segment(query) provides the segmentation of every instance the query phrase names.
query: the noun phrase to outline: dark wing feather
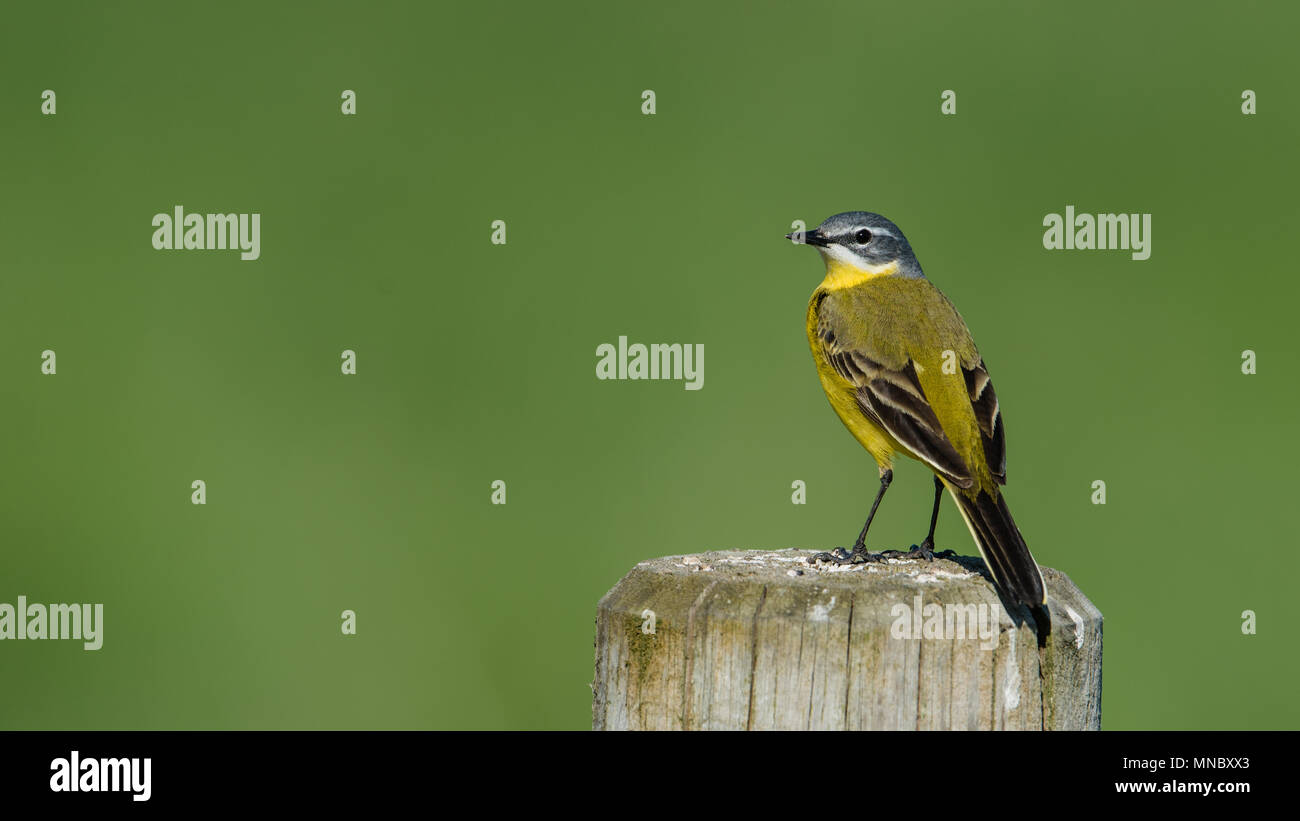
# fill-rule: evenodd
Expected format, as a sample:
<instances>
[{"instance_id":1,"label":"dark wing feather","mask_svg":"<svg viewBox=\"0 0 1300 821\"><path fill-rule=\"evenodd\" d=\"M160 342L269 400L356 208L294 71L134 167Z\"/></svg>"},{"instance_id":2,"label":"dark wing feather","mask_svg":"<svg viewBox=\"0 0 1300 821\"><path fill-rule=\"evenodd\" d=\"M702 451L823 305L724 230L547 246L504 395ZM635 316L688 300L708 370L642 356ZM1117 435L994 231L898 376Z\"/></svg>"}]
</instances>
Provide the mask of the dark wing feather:
<instances>
[{"instance_id":1,"label":"dark wing feather","mask_svg":"<svg viewBox=\"0 0 1300 821\"><path fill-rule=\"evenodd\" d=\"M1005 433L998 400L985 365L981 359L972 369L963 368L967 389L981 434L986 462L991 474L999 484L1006 485L1006 462Z\"/></svg>"},{"instance_id":2,"label":"dark wing feather","mask_svg":"<svg viewBox=\"0 0 1300 821\"><path fill-rule=\"evenodd\" d=\"M845 350L837 341L832 329L819 316L818 333L827 359L839 374L856 387L856 397L859 408L868 419L886 431L905 447L928 463L953 485L966 490L975 483L970 470L945 433L923 390L911 360L907 360L901 368L890 368L858 350Z\"/></svg>"}]
</instances>

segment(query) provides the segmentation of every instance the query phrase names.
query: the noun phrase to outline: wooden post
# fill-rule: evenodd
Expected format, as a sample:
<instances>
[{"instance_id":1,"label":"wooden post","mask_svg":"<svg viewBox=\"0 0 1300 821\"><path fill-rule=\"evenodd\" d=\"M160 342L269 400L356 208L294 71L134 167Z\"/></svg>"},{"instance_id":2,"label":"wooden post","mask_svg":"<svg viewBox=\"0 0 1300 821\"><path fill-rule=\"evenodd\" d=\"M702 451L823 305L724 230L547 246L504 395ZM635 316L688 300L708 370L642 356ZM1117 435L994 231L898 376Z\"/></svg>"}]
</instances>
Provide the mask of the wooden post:
<instances>
[{"instance_id":1,"label":"wooden post","mask_svg":"<svg viewBox=\"0 0 1300 821\"><path fill-rule=\"evenodd\" d=\"M846 566L810 566L804 561L813 551L724 551L662 558L640 563L600 600L597 613L593 718L594 729L1100 729L1102 615L1062 572L1043 567L1052 629L1042 645L1032 614L1025 608L1005 609L979 558L904 560Z\"/></svg>"}]
</instances>

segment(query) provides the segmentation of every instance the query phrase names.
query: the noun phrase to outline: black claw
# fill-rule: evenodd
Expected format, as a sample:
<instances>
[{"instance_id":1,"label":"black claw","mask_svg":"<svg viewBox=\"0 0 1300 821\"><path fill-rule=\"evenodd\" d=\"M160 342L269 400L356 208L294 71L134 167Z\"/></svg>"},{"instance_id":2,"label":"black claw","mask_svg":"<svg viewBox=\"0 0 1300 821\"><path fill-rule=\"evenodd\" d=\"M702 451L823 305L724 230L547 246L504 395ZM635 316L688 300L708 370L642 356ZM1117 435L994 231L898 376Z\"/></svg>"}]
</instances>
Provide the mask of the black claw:
<instances>
[{"instance_id":1,"label":"black claw","mask_svg":"<svg viewBox=\"0 0 1300 821\"><path fill-rule=\"evenodd\" d=\"M896 550L883 551L880 556L886 559L919 559L925 561L931 561L938 557L956 556L953 551L947 550L942 554L934 554L933 549L933 544L927 540L920 545L912 545L910 550L906 551Z\"/></svg>"},{"instance_id":2,"label":"black claw","mask_svg":"<svg viewBox=\"0 0 1300 821\"><path fill-rule=\"evenodd\" d=\"M838 565L844 565L877 562L882 560L880 554L873 554L863 546L854 548L852 552L846 550L842 547L837 547L833 551L819 553L807 559L808 564L816 564L821 561Z\"/></svg>"},{"instance_id":3,"label":"black claw","mask_svg":"<svg viewBox=\"0 0 1300 821\"><path fill-rule=\"evenodd\" d=\"M880 555L872 553L863 546L855 549L850 556L851 563L870 563L882 561Z\"/></svg>"},{"instance_id":4,"label":"black claw","mask_svg":"<svg viewBox=\"0 0 1300 821\"><path fill-rule=\"evenodd\" d=\"M875 554L864 547L856 547L851 551L839 546L832 551L818 553L805 559L808 564L815 565L821 562L839 565L844 565L882 562L891 559L912 559L926 561L957 558L959 554L949 548L935 553L933 543L927 540L918 545L912 545L909 550L886 550Z\"/></svg>"}]
</instances>

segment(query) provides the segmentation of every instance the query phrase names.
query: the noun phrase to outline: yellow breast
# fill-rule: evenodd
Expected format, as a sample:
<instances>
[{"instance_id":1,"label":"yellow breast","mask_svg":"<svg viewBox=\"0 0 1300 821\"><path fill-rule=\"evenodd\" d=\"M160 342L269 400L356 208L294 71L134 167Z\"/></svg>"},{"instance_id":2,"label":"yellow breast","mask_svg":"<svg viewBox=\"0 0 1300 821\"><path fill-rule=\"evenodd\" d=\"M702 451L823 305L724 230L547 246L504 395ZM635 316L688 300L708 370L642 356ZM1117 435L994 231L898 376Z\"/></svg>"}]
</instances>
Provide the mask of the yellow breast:
<instances>
[{"instance_id":1,"label":"yellow breast","mask_svg":"<svg viewBox=\"0 0 1300 821\"><path fill-rule=\"evenodd\" d=\"M807 314L807 332L811 350L823 388L833 409L849 431L883 469L892 467L894 454L900 452L910 456L910 452L885 431L867 418L862 412L857 402L855 385L841 375L830 362L818 333L817 309L821 297L827 292L853 286L873 277L888 275L882 271L874 273L851 266L844 266L828 261L828 271L825 279L812 295Z\"/></svg>"}]
</instances>

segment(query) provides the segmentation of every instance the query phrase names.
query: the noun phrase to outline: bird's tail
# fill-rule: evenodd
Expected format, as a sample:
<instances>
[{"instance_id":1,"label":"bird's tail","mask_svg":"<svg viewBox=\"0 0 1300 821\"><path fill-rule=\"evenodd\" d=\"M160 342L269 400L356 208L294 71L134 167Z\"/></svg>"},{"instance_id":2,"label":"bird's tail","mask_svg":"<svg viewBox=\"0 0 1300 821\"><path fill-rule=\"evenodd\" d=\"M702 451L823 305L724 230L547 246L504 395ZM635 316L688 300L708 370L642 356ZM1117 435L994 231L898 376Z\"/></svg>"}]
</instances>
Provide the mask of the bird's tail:
<instances>
[{"instance_id":1,"label":"bird's tail","mask_svg":"<svg viewBox=\"0 0 1300 821\"><path fill-rule=\"evenodd\" d=\"M986 490L978 490L974 497L969 497L961 491L950 488L950 493L956 502L985 562L997 583L1009 597L1032 608L1040 607L1045 602L1045 588L1041 573L1013 519L1002 494L991 496Z\"/></svg>"}]
</instances>

